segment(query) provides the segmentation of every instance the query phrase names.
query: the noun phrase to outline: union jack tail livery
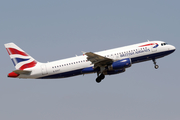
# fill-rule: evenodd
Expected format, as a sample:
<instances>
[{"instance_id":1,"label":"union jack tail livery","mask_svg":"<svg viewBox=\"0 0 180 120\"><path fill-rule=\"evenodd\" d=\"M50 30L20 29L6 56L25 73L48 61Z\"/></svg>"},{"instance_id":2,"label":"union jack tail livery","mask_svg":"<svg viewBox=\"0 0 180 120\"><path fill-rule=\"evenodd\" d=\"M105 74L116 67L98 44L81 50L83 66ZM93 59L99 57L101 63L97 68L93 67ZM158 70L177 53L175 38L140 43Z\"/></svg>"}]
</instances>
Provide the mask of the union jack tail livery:
<instances>
[{"instance_id":1,"label":"union jack tail livery","mask_svg":"<svg viewBox=\"0 0 180 120\"><path fill-rule=\"evenodd\" d=\"M11 77L12 76L16 77L17 75L15 74L20 73L21 73L26 71L27 74L27 72L26 69L35 67L38 62L24 51L16 45L13 43L8 43L4 45L6 46L5 47L14 65L16 69L16 70L8 74L10 75L7 76Z\"/></svg>"}]
</instances>

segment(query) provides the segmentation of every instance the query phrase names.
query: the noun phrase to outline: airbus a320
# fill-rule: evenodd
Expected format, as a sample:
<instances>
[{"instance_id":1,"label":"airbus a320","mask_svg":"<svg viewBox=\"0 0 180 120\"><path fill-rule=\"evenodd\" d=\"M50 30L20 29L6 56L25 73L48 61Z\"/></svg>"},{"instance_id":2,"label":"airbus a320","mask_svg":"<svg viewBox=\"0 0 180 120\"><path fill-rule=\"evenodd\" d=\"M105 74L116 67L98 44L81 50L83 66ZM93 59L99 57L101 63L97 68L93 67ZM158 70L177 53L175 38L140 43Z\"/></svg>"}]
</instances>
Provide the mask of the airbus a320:
<instances>
[{"instance_id":1,"label":"airbus a320","mask_svg":"<svg viewBox=\"0 0 180 120\"><path fill-rule=\"evenodd\" d=\"M158 69L159 67L156 63L156 59L161 58L170 54L174 52L177 49L172 45L170 45L165 42L161 41L148 41L141 43L112 49L98 52L82 52L82 55L65 59L55 61L46 63L42 63L36 60L16 45L13 43L9 43L5 44L5 47L15 67L15 70L8 74L8 77L15 78L41 79L48 79L63 78L92 73L97 73L96 83L100 83L105 77L105 75L112 75L121 73L125 72L125 70L133 65L133 64L151 60L153 61L155 69Z\"/></svg>"}]
</instances>

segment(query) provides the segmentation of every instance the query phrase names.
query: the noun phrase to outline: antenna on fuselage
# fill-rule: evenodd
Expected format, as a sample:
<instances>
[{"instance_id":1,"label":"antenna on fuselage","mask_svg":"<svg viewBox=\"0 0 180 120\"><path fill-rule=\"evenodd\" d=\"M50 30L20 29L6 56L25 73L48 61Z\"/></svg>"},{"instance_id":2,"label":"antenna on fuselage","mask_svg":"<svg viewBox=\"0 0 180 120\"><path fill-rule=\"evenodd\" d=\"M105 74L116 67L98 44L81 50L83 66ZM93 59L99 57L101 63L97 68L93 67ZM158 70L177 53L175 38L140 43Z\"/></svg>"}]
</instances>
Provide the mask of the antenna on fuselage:
<instances>
[{"instance_id":1,"label":"antenna on fuselage","mask_svg":"<svg viewBox=\"0 0 180 120\"><path fill-rule=\"evenodd\" d=\"M147 41L148 42L149 42L148 38Z\"/></svg>"}]
</instances>

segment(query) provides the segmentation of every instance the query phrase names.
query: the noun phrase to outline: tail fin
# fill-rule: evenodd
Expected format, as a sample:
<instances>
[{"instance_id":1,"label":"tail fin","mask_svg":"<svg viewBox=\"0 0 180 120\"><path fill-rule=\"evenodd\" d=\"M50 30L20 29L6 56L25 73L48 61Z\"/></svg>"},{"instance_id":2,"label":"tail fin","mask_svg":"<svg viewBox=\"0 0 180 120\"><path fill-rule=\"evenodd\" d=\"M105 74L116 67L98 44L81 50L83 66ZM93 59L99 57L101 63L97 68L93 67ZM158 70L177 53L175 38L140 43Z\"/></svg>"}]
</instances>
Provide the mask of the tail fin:
<instances>
[{"instance_id":1,"label":"tail fin","mask_svg":"<svg viewBox=\"0 0 180 120\"><path fill-rule=\"evenodd\" d=\"M17 71L18 70L23 70L27 68L31 68L35 66L36 66L36 65L38 62L24 51L16 45L13 43L8 43L4 45L6 46L5 47L8 53L9 54L12 61Z\"/></svg>"}]
</instances>

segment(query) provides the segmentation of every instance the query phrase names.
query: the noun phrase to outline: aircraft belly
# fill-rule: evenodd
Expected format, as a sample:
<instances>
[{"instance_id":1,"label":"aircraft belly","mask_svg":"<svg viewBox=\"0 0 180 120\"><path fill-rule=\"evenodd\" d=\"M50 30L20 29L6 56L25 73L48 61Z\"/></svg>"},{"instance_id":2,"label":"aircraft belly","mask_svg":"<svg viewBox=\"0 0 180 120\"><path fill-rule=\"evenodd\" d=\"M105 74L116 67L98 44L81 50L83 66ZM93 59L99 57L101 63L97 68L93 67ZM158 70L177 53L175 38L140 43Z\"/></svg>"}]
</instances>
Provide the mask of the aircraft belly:
<instances>
[{"instance_id":1,"label":"aircraft belly","mask_svg":"<svg viewBox=\"0 0 180 120\"><path fill-rule=\"evenodd\" d=\"M168 51L162 52L151 54L140 56L131 58L132 64L146 61L154 59L157 59L163 57L172 53L173 51L174 53L173 49L172 51Z\"/></svg>"}]
</instances>

